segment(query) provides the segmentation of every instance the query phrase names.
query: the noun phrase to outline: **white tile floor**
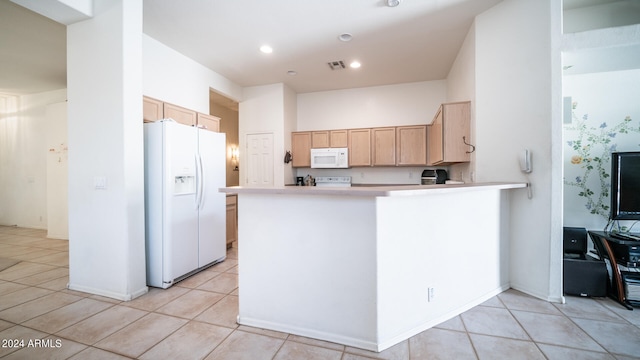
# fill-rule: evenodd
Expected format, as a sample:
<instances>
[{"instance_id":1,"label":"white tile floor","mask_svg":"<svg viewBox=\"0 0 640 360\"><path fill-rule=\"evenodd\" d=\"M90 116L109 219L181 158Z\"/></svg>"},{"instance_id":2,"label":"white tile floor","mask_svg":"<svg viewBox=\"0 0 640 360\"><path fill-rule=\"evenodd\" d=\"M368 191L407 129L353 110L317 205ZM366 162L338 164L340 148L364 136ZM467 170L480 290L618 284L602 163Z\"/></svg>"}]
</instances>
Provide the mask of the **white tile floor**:
<instances>
[{"instance_id":1,"label":"white tile floor","mask_svg":"<svg viewBox=\"0 0 640 360\"><path fill-rule=\"evenodd\" d=\"M19 263L0 272L0 358L7 359L279 359L545 359L640 359L640 309L629 311L609 299L567 298L567 304L553 304L510 290L450 320L380 353L376 353L289 334L236 325L235 321L238 307L237 276L237 254L234 248L230 250L226 261L177 284L168 290L151 289L147 294L128 303L65 289L68 278L68 241L47 239L44 231L0 226L0 258L19 259Z\"/></svg>"}]
</instances>

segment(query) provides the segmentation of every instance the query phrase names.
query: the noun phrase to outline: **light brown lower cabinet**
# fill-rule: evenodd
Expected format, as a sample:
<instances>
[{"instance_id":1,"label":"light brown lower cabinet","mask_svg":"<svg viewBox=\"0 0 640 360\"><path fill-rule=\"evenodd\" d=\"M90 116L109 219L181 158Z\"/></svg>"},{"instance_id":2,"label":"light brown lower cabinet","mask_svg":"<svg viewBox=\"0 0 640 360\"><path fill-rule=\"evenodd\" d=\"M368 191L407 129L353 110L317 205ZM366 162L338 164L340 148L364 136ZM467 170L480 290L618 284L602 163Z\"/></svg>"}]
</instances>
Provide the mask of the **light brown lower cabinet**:
<instances>
[{"instance_id":1,"label":"light brown lower cabinet","mask_svg":"<svg viewBox=\"0 0 640 360\"><path fill-rule=\"evenodd\" d=\"M233 246L233 242L238 240L237 215L237 195L227 195L226 200L226 245L228 249Z\"/></svg>"}]
</instances>

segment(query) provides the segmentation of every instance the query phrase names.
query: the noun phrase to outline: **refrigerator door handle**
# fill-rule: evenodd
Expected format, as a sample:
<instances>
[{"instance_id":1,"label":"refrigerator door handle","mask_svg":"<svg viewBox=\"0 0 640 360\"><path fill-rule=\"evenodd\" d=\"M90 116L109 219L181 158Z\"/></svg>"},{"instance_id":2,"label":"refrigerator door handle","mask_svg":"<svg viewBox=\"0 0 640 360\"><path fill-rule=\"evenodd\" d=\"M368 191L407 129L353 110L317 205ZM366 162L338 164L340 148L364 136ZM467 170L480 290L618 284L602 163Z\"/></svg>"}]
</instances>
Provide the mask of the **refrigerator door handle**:
<instances>
[{"instance_id":1,"label":"refrigerator door handle","mask_svg":"<svg viewBox=\"0 0 640 360\"><path fill-rule=\"evenodd\" d=\"M199 193L198 208L202 208L204 200L205 182L204 168L203 167L202 158L200 154L198 152L197 156L198 160L198 164L200 173L199 178L200 179L199 184Z\"/></svg>"},{"instance_id":2,"label":"refrigerator door handle","mask_svg":"<svg viewBox=\"0 0 640 360\"><path fill-rule=\"evenodd\" d=\"M199 158L199 154L196 153L194 157L196 172L196 187L195 206L195 210L199 209L200 205L200 199L202 195L201 191L200 190L202 181L201 174L201 170Z\"/></svg>"}]
</instances>

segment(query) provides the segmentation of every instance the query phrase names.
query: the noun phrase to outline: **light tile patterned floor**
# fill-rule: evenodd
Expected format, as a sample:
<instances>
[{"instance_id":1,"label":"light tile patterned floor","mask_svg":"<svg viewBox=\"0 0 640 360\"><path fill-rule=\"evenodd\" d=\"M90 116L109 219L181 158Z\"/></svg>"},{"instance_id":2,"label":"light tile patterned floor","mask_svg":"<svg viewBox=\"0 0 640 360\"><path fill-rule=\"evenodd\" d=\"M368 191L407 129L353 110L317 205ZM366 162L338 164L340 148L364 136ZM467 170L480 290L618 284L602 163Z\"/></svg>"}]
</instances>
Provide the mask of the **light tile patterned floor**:
<instances>
[{"instance_id":1,"label":"light tile patterned floor","mask_svg":"<svg viewBox=\"0 0 640 360\"><path fill-rule=\"evenodd\" d=\"M630 312L611 300L568 297L566 304L553 304L510 290L450 320L380 353L376 353L289 334L237 325L235 321L238 309L237 270L237 251L230 249L226 261L189 278L166 290L152 288L148 294L129 302L125 302L65 289L68 278L68 241L47 239L45 231L0 226L0 257L17 259L21 262L0 272L0 359L250 359L334 359L338 360L391 359L640 359L640 308ZM16 341L40 341L41 347L12 347Z\"/></svg>"}]
</instances>

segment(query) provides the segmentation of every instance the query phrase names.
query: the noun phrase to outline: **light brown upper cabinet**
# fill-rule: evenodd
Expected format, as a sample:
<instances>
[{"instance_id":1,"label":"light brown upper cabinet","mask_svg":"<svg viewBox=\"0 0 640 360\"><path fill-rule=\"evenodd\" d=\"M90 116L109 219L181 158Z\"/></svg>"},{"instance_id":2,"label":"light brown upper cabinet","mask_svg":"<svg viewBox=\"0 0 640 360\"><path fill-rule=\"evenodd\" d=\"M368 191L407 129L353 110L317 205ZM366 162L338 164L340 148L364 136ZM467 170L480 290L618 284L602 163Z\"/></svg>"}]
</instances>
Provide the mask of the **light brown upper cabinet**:
<instances>
[{"instance_id":1,"label":"light brown upper cabinet","mask_svg":"<svg viewBox=\"0 0 640 360\"><path fill-rule=\"evenodd\" d=\"M386 128L372 128L372 148L373 166L396 166L396 127L388 127Z\"/></svg>"},{"instance_id":2,"label":"light brown upper cabinet","mask_svg":"<svg viewBox=\"0 0 640 360\"><path fill-rule=\"evenodd\" d=\"M151 122L162 119L164 118L163 107L163 102L149 97L143 96L143 122Z\"/></svg>"},{"instance_id":3,"label":"light brown upper cabinet","mask_svg":"<svg viewBox=\"0 0 640 360\"><path fill-rule=\"evenodd\" d=\"M348 147L348 139L347 130L329 130L325 131L311 131L311 148L337 148Z\"/></svg>"},{"instance_id":4,"label":"light brown upper cabinet","mask_svg":"<svg viewBox=\"0 0 640 360\"><path fill-rule=\"evenodd\" d=\"M326 148L330 147L329 138L329 131L314 131L312 132L311 133L311 148Z\"/></svg>"},{"instance_id":5,"label":"light brown upper cabinet","mask_svg":"<svg viewBox=\"0 0 640 360\"><path fill-rule=\"evenodd\" d=\"M176 121L176 122L190 126L195 126L197 118L197 112L192 110L187 109L179 106L168 103L164 103L164 118L170 118Z\"/></svg>"},{"instance_id":6,"label":"light brown upper cabinet","mask_svg":"<svg viewBox=\"0 0 640 360\"><path fill-rule=\"evenodd\" d=\"M470 138L470 102L457 102L455 103L447 103L441 105L432 123L427 128L428 155L427 160L428 165L445 165L470 161L470 154L472 147L468 145Z\"/></svg>"},{"instance_id":7,"label":"light brown upper cabinet","mask_svg":"<svg viewBox=\"0 0 640 360\"><path fill-rule=\"evenodd\" d=\"M310 148L311 150L311 132L292 132L292 167L310 167L311 161Z\"/></svg>"},{"instance_id":8,"label":"light brown upper cabinet","mask_svg":"<svg viewBox=\"0 0 640 360\"><path fill-rule=\"evenodd\" d=\"M335 148L341 148L348 147L348 131L346 130L332 130L330 131L329 132L329 141L330 147Z\"/></svg>"},{"instance_id":9,"label":"light brown upper cabinet","mask_svg":"<svg viewBox=\"0 0 640 360\"><path fill-rule=\"evenodd\" d=\"M396 153L397 161L397 165L402 166L422 166L427 164L427 136L426 125L417 125L415 126L404 126L396 128L397 144L397 149Z\"/></svg>"},{"instance_id":10,"label":"light brown upper cabinet","mask_svg":"<svg viewBox=\"0 0 640 360\"><path fill-rule=\"evenodd\" d=\"M220 126L220 118L215 116L203 114L201 113L197 113L197 126L204 129L214 132L219 132Z\"/></svg>"},{"instance_id":11,"label":"light brown upper cabinet","mask_svg":"<svg viewBox=\"0 0 640 360\"><path fill-rule=\"evenodd\" d=\"M355 167L356 166L371 166L371 129L351 129L347 131L348 136L349 162L349 166Z\"/></svg>"}]
</instances>

